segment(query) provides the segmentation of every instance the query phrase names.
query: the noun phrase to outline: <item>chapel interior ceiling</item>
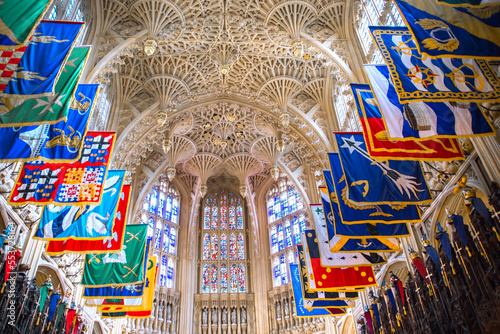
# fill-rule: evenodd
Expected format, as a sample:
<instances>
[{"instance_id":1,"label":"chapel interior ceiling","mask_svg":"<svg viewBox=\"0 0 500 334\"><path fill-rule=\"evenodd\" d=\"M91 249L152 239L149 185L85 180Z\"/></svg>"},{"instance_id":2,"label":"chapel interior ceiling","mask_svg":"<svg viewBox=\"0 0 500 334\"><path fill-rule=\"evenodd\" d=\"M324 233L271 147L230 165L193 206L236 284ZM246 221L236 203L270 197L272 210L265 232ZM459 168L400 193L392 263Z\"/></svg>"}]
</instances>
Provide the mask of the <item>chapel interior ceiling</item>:
<instances>
[{"instance_id":1,"label":"chapel interior ceiling","mask_svg":"<svg viewBox=\"0 0 500 334\"><path fill-rule=\"evenodd\" d=\"M230 156L245 155L258 159L262 165L260 173L273 165L274 156L265 153L266 137L283 138L284 148L279 154L280 161L292 173L305 163L319 176L319 172L326 164L326 152L332 148L328 145L326 106L332 99L332 81L346 80L349 67L346 61L345 46L347 32L344 13L348 6L346 1L301 1L223 0L219 1L117 0L100 0L104 9L98 28L99 43L96 62L100 71L94 81L108 84L114 92L117 105L113 122L120 135L113 166L127 169L133 174L139 170L139 179L148 177L159 168L175 165L179 172L200 176L191 163L199 155L214 155L219 161L209 174L218 173L225 167L226 173L235 174L225 163ZM279 122L282 113L290 113L290 124L287 129ZM157 43L152 55L146 54L145 49L149 39ZM160 111L168 114L165 125L157 124ZM173 153L164 153L164 139L169 139ZM299 171L296 176L301 184L302 177Z\"/></svg>"}]
</instances>

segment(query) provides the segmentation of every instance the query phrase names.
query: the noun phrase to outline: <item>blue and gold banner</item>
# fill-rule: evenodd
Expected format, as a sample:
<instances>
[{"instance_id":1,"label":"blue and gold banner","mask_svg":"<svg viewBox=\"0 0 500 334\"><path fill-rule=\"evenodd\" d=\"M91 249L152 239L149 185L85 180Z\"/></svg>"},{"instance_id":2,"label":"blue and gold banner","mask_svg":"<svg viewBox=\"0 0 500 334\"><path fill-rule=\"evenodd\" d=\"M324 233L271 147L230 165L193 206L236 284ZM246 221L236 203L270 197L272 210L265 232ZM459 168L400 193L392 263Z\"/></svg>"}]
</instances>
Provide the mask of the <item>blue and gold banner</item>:
<instances>
[{"instance_id":1,"label":"blue and gold banner","mask_svg":"<svg viewBox=\"0 0 500 334\"><path fill-rule=\"evenodd\" d=\"M470 102L495 101L500 100L500 82L486 61L479 59L470 59L448 58L431 59L418 53L416 45L410 31L405 27L368 27L388 67L394 87L401 103L418 102L439 102L443 101Z\"/></svg>"},{"instance_id":2,"label":"blue and gold banner","mask_svg":"<svg viewBox=\"0 0 500 334\"><path fill-rule=\"evenodd\" d=\"M443 0L438 0L436 1L440 4L447 5L457 7L479 8L488 8L488 7L494 10L492 7L500 5L500 1L498 0Z\"/></svg>"},{"instance_id":3,"label":"blue and gold banner","mask_svg":"<svg viewBox=\"0 0 500 334\"><path fill-rule=\"evenodd\" d=\"M8 97L31 98L54 95L55 91L55 85L59 78L71 53L71 51L78 36L83 27L83 23L74 22L48 21L42 21L38 26L30 40L26 46L11 52L0 51L0 96ZM77 64L68 64L74 67Z\"/></svg>"},{"instance_id":4,"label":"blue and gold banner","mask_svg":"<svg viewBox=\"0 0 500 334\"><path fill-rule=\"evenodd\" d=\"M421 221L420 214L416 205L395 205L393 206L385 204L375 205L357 205L347 198L347 188L338 153L328 153L331 170L323 170L323 174L326 182L327 188L330 193L330 201L335 201L335 205L339 208L339 212L342 223L349 225L363 223L370 223L375 224L380 223L384 224L413 223L417 223Z\"/></svg>"},{"instance_id":5,"label":"blue and gold banner","mask_svg":"<svg viewBox=\"0 0 500 334\"><path fill-rule=\"evenodd\" d=\"M125 176L125 170L109 170L107 176L103 189L103 199L100 205L74 206L57 206L50 204L44 207L38 228L33 238L46 240L83 239L108 239L112 237L114 219Z\"/></svg>"},{"instance_id":6,"label":"blue and gold banner","mask_svg":"<svg viewBox=\"0 0 500 334\"><path fill-rule=\"evenodd\" d=\"M321 195L322 205L316 205L312 211L314 222L322 227L326 225L330 249L333 252L347 252L351 253L356 252L370 253L385 252L394 252L400 249L398 240L391 235L387 236L382 235L386 232L394 233L393 227L387 231L382 227L390 225L380 224L360 224L350 225L342 224L338 210L338 207L335 202L330 203L329 193L326 187L319 187ZM410 233L406 230L405 236ZM332 204L336 209L332 210Z\"/></svg>"},{"instance_id":7,"label":"blue and gold banner","mask_svg":"<svg viewBox=\"0 0 500 334\"><path fill-rule=\"evenodd\" d=\"M404 204L420 204L432 202L432 197L419 162L413 161L386 160L382 162L373 159L369 156L362 133L336 133L335 137L338 145L340 158L347 185L346 197L352 203L360 205L387 204L391 205Z\"/></svg>"},{"instance_id":8,"label":"blue and gold banner","mask_svg":"<svg viewBox=\"0 0 500 334\"><path fill-rule=\"evenodd\" d=\"M437 1L421 0L394 0L406 25L411 31L417 42L418 53L434 57L500 59L500 12L494 7L490 10L479 12L471 8L455 8L448 5L441 5Z\"/></svg>"},{"instance_id":9,"label":"blue and gold banner","mask_svg":"<svg viewBox=\"0 0 500 334\"><path fill-rule=\"evenodd\" d=\"M334 315L342 315L346 313L345 309L339 308L316 308L308 310L305 306L301 288L300 285L300 276L298 266L290 263L290 270L292 278L292 284L293 290L296 309L296 317L316 317ZM298 277L299 281L296 281Z\"/></svg>"},{"instance_id":10,"label":"blue and gold banner","mask_svg":"<svg viewBox=\"0 0 500 334\"><path fill-rule=\"evenodd\" d=\"M50 162L73 162L79 158L82 146L82 140L86 132L89 121L92 114L99 88L99 84L80 84L77 88L74 97L69 106L68 117L67 121L61 121L58 123L50 125L43 124L39 125L19 127L10 127L0 128L0 139L4 145L0 145L0 162L19 161L34 161L36 160Z\"/></svg>"},{"instance_id":11,"label":"blue and gold banner","mask_svg":"<svg viewBox=\"0 0 500 334\"><path fill-rule=\"evenodd\" d=\"M384 64L363 65L369 79L372 91L377 101L371 100L366 101L374 103L383 116L389 139L421 138L448 137L469 137L495 135L495 131L483 113L481 108L475 103L435 102L421 102L401 104L391 80L388 67Z\"/></svg>"}]
</instances>

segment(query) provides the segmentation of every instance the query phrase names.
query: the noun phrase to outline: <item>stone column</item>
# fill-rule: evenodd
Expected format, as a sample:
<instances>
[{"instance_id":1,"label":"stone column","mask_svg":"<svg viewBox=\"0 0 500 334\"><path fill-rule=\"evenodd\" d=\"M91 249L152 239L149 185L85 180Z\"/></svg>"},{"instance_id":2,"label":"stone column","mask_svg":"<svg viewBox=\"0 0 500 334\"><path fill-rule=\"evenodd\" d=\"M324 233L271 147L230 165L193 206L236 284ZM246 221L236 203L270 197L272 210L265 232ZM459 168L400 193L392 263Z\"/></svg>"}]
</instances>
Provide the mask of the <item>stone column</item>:
<instances>
[{"instance_id":1,"label":"stone column","mask_svg":"<svg viewBox=\"0 0 500 334\"><path fill-rule=\"evenodd\" d=\"M470 138L473 143L485 169L491 181L495 181L495 182L500 184L500 148L499 144L493 136L484 137Z\"/></svg>"}]
</instances>

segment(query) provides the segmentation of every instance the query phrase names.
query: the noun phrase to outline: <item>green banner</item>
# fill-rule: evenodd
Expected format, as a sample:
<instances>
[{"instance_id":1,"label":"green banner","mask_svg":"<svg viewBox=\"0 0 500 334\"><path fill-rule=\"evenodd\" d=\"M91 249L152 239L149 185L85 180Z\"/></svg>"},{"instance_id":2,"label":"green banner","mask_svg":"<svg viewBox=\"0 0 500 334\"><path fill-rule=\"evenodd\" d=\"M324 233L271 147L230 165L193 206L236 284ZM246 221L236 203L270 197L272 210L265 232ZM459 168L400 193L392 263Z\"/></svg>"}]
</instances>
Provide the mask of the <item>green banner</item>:
<instances>
[{"instance_id":1,"label":"green banner","mask_svg":"<svg viewBox=\"0 0 500 334\"><path fill-rule=\"evenodd\" d=\"M4 98L0 98L0 107L8 109L8 111L0 115L0 127L27 126L41 124L52 124L66 119L70 102L76 88L86 61L90 51L90 46L74 47L55 86L54 95L28 99Z\"/></svg>"},{"instance_id":2,"label":"green banner","mask_svg":"<svg viewBox=\"0 0 500 334\"><path fill-rule=\"evenodd\" d=\"M12 50L20 47L28 41L40 21L52 2L52 0L4 0L0 2L0 49L4 50L8 49Z\"/></svg>"},{"instance_id":3,"label":"green banner","mask_svg":"<svg viewBox=\"0 0 500 334\"><path fill-rule=\"evenodd\" d=\"M81 285L88 287L121 286L135 284L143 282L144 276L144 261L146 254L147 224L133 224L126 226L123 247L121 251L117 253L97 254L87 254L85 261L85 265Z\"/></svg>"}]
</instances>

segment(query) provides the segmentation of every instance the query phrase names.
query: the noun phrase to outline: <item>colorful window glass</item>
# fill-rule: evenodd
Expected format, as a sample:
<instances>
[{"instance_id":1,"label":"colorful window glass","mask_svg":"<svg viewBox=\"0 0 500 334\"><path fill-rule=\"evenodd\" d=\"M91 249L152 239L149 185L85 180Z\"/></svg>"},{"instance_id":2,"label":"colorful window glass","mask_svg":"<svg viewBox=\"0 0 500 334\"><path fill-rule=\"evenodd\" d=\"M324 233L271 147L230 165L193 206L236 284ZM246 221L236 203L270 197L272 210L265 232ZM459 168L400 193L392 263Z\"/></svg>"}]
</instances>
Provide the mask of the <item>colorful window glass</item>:
<instances>
[{"instance_id":1,"label":"colorful window glass","mask_svg":"<svg viewBox=\"0 0 500 334\"><path fill-rule=\"evenodd\" d=\"M294 240L295 244L300 244L301 242L300 230L299 221L297 216L294 216L292 219L293 228Z\"/></svg>"},{"instance_id":2,"label":"colorful window glass","mask_svg":"<svg viewBox=\"0 0 500 334\"><path fill-rule=\"evenodd\" d=\"M217 293L217 266L214 264L212 264L210 272L210 292L213 293Z\"/></svg>"},{"instance_id":3,"label":"colorful window glass","mask_svg":"<svg viewBox=\"0 0 500 334\"><path fill-rule=\"evenodd\" d=\"M160 192L159 197L158 215L159 216L163 218L165 218L165 194L162 192Z\"/></svg>"},{"instance_id":4,"label":"colorful window glass","mask_svg":"<svg viewBox=\"0 0 500 334\"><path fill-rule=\"evenodd\" d=\"M236 237L234 233L233 232L230 236L229 245L229 249L230 257L229 255L230 260L234 260L237 259L237 252Z\"/></svg>"},{"instance_id":5,"label":"colorful window glass","mask_svg":"<svg viewBox=\"0 0 500 334\"><path fill-rule=\"evenodd\" d=\"M218 223L218 208L215 206L213 206L212 209L212 213L211 228L213 229L217 229Z\"/></svg>"},{"instance_id":6,"label":"colorful window glass","mask_svg":"<svg viewBox=\"0 0 500 334\"><path fill-rule=\"evenodd\" d=\"M238 280L239 292L245 292L245 269L243 264L240 264L238 267Z\"/></svg>"},{"instance_id":7,"label":"colorful window glass","mask_svg":"<svg viewBox=\"0 0 500 334\"><path fill-rule=\"evenodd\" d=\"M236 229L236 210L235 206L231 205L229 208L229 228L232 229Z\"/></svg>"},{"instance_id":8,"label":"colorful window glass","mask_svg":"<svg viewBox=\"0 0 500 334\"><path fill-rule=\"evenodd\" d=\"M282 254L280 258L280 262L281 280L281 284L283 285L288 283L287 270L287 265L285 257L285 254Z\"/></svg>"},{"instance_id":9,"label":"colorful window glass","mask_svg":"<svg viewBox=\"0 0 500 334\"><path fill-rule=\"evenodd\" d=\"M171 227L170 230L170 243L168 252L171 254L175 254L176 246L176 231L174 227Z\"/></svg>"},{"instance_id":10,"label":"colorful window glass","mask_svg":"<svg viewBox=\"0 0 500 334\"><path fill-rule=\"evenodd\" d=\"M284 248L284 241L283 228L282 224L278 224L277 228L278 236L278 251L282 251Z\"/></svg>"},{"instance_id":11,"label":"colorful window glass","mask_svg":"<svg viewBox=\"0 0 500 334\"><path fill-rule=\"evenodd\" d=\"M154 229L154 219L151 217L149 217L148 222L147 237L150 241L151 240L153 239Z\"/></svg>"},{"instance_id":12,"label":"colorful window glass","mask_svg":"<svg viewBox=\"0 0 500 334\"><path fill-rule=\"evenodd\" d=\"M238 285L237 268L236 264L232 264L230 270L230 292L238 292Z\"/></svg>"},{"instance_id":13,"label":"colorful window glass","mask_svg":"<svg viewBox=\"0 0 500 334\"><path fill-rule=\"evenodd\" d=\"M221 235L220 246L221 260L227 260L227 237L225 233L222 233Z\"/></svg>"},{"instance_id":14,"label":"colorful window glass","mask_svg":"<svg viewBox=\"0 0 500 334\"><path fill-rule=\"evenodd\" d=\"M171 221L176 224L178 223L178 217L179 211L178 200L174 198L173 200L172 207L172 216Z\"/></svg>"},{"instance_id":15,"label":"colorful window glass","mask_svg":"<svg viewBox=\"0 0 500 334\"><path fill-rule=\"evenodd\" d=\"M288 220L286 220L285 223L285 244L287 248L292 246L291 231L290 221Z\"/></svg>"},{"instance_id":16,"label":"colorful window glass","mask_svg":"<svg viewBox=\"0 0 500 334\"><path fill-rule=\"evenodd\" d=\"M161 249L162 226L160 224L156 224L155 235L155 248L157 249Z\"/></svg>"},{"instance_id":17,"label":"colorful window glass","mask_svg":"<svg viewBox=\"0 0 500 334\"><path fill-rule=\"evenodd\" d=\"M236 227L238 229L243 229L243 210L241 205L238 205L236 209L237 222ZM239 200L238 202L240 202Z\"/></svg>"},{"instance_id":18,"label":"colorful window glass","mask_svg":"<svg viewBox=\"0 0 500 334\"><path fill-rule=\"evenodd\" d=\"M276 226L272 226L270 230L271 230L270 235L271 233L271 253L273 254L277 252L278 250L278 246L277 235Z\"/></svg>"},{"instance_id":19,"label":"colorful window glass","mask_svg":"<svg viewBox=\"0 0 500 334\"><path fill-rule=\"evenodd\" d=\"M221 213L220 222L220 229L224 229L223 230L227 229L227 217L226 206L221 206L220 209L220 215Z\"/></svg>"},{"instance_id":20,"label":"colorful window glass","mask_svg":"<svg viewBox=\"0 0 500 334\"><path fill-rule=\"evenodd\" d=\"M174 262L172 258L170 258L168 259L167 272L167 288L173 288L174 274Z\"/></svg>"},{"instance_id":21,"label":"colorful window glass","mask_svg":"<svg viewBox=\"0 0 500 334\"><path fill-rule=\"evenodd\" d=\"M218 256L218 238L217 234L213 233L211 239L211 258L212 260L216 260Z\"/></svg>"},{"instance_id":22,"label":"colorful window glass","mask_svg":"<svg viewBox=\"0 0 500 334\"><path fill-rule=\"evenodd\" d=\"M160 280L160 284L161 286L165 286L166 285L167 273L167 260L166 256L162 256L161 271Z\"/></svg>"},{"instance_id":23,"label":"colorful window glass","mask_svg":"<svg viewBox=\"0 0 500 334\"><path fill-rule=\"evenodd\" d=\"M203 242L203 260L209 260L210 258L210 237L208 233L204 235Z\"/></svg>"},{"instance_id":24,"label":"colorful window glass","mask_svg":"<svg viewBox=\"0 0 500 334\"><path fill-rule=\"evenodd\" d=\"M57 16L58 10L58 9L57 5L53 5L55 6L53 7L48 18L48 20L55 20Z\"/></svg>"},{"instance_id":25,"label":"colorful window glass","mask_svg":"<svg viewBox=\"0 0 500 334\"><path fill-rule=\"evenodd\" d=\"M202 280L202 287L201 289L203 293L209 293L210 291L210 268L208 264L205 264L203 267Z\"/></svg>"},{"instance_id":26,"label":"colorful window glass","mask_svg":"<svg viewBox=\"0 0 500 334\"><path fill-rule=\"evenodd\" d=\"M243 260L244 258L244 238L242 233L239 233L237 238L238 244L238 259Z\"/></svg>"},{"instance_id":27,"label":"colorful window glass","mask_svg":"<svg viewBox=\"0 0 500 334\"><path fill-rule=\"evenodd\" d=\"M222 264L221 266L221 270L220 274L221 276L220 283L220 287L221 293L227 293L228 289L228 277L227 266L226 264Z\"/></svg>"},{"instance_id":28,"label":"colorful window glass","mask_svg":"<svg viewBox=\"0 0 500 334\"><path fill-rule=\"evenodd\" d=\"M149 205L151 198L151 193L148 193L145 198L143 205L143 210L148 211L149 211Z\"/></svg>"},{"instance_id":29,"label":"colorful window glass","mask_svg":"<svg viewBox=\"0 0 500 334\"><path fill-rule=\"evenodd\" d=\"M158 190L155 189L151 195L149 209L150 213L155 214L157 213L157 208L158 194Z\"/></svg>"},{"instance_id":30,"label":"colorful window glass","mask_svg":"<svg viewBox=\"0 0 500 334\"><path fill-rule=\"evenodd\" d=\"M165 219L171 221L172 215L172 198L169 194L166 199L165 214Z\"/></svg>"},{"instance_id":31,"label":"colorful window glass","mask_svg":"<svg viewBox=\"0 0 500 334\"><path fill-rule=\"evenodd\" d=\"M276 257L273 262L274 284L274 287L282 285L281 284L281 280L280 267L279 259L280 258Z\"/></svg>"},{"instance_id":32,"label":"colorful window glass","mask_svg":"<svg viewBox=\"0 0 500 334\"><path fill-rule=\"evenodd\" d=\"M169 231L170 231L167 225L166 225L164 229L163 244L162 252L168 252L169 248ZM175 231L174 232L175 234Z\"/></svg>"},{"instance_id":33,"label":"colorful window glass","mask_svg":"<svg viewBox=\"0 0 500 334\"><path fill-rule=\"evenodd\" d=\"M204 229L210 229L210 215L211 209L208 205L204 210Z\"/></svg>"}]
</instances>

